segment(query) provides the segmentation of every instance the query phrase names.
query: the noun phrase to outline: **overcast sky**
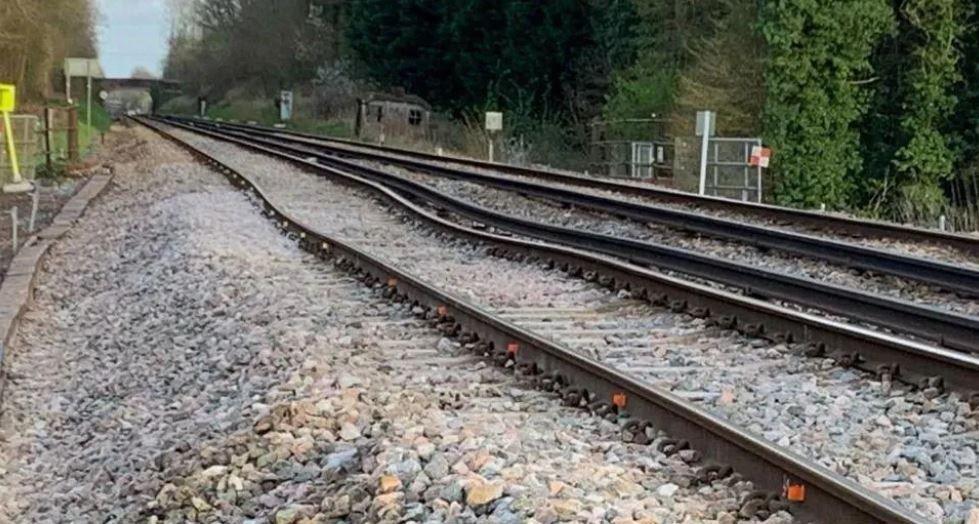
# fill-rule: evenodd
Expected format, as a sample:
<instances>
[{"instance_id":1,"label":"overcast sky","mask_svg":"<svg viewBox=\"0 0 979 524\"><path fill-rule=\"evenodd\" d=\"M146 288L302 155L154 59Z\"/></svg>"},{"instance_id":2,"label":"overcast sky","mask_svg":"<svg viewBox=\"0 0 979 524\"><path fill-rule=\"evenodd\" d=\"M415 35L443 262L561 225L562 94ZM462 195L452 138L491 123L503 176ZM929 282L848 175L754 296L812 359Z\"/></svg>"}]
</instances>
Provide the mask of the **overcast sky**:
<instances>
[{"instance_id":1,"label":"overcast sky","mask_svg":"<svg viewBox=\"0 0 979 524\"><path fill-rule=\"evenodd\" d=\"M165 0L97 0L100 13L99 36L99 58L106 75L110 77L128 77L135 67L140 66L145 67L156 75L160 75L166 52L169 23L165 7Z\"/></svg>"}]
</instances>

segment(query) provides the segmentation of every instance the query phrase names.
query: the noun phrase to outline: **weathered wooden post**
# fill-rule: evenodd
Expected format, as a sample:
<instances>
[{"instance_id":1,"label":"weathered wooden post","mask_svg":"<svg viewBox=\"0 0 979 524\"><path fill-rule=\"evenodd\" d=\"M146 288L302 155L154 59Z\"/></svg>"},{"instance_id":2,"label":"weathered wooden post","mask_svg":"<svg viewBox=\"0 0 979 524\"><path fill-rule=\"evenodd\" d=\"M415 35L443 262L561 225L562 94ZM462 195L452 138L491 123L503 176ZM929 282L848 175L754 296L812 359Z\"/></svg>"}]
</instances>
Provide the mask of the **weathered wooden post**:
<instances>
[{"instance_id":1,"label":"weathered wooden post","mask_svg":"<svg viewBox=\"0 0 979 524\"><path fill-rule=\"evenodd\" d=\"M69 162L76 163L79 161L79 139L78 134L79 130L78 121L78 112L76 107L70 107L67 109L68 113L68 127L67 132L68 152Z\"/></svg>"}]
</instances>

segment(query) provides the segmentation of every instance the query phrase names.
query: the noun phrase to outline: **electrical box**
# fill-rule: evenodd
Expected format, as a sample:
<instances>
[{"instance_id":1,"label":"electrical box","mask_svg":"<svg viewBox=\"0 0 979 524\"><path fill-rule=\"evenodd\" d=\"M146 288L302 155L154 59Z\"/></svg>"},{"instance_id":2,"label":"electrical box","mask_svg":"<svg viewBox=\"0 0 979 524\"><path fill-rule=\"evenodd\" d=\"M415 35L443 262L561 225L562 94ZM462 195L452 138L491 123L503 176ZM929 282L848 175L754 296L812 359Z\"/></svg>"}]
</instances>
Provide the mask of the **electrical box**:
<instances>
[{"instance_id":1,"label":"electrical box","mask_svg":"<svg viewBox=\"0 0 979 524\"><path fill-rule=\"evenodd\" d=\"M15 108L15 99L16 91L15 86L12 85L0 84L0 112L13 112Z\"/></svg>"}]
</instances>

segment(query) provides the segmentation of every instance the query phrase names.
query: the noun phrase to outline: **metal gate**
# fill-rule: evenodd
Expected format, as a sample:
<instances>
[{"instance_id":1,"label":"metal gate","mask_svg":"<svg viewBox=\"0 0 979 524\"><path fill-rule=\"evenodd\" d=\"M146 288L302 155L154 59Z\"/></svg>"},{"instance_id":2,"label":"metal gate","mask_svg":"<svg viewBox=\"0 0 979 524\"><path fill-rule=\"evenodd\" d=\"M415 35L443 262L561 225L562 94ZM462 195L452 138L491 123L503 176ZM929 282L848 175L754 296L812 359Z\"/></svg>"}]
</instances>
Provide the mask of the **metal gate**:
<instances>
[{"instance_id":1,"label":"metal gate","mask_svg":"<svg viewBox=\"0 0 979 524\"><path fill-rule=\"evenodd\" d=\"M630 178L668 184L672 183L674 167L675 145L665 134L666 121L658 119L626 119L610 121L598 121L590 124L592 136L589 149L590 169L610 177Z\"/></svg>"},{"instance_id":2,"label":"metal gate","mask_svg":"<svg viewBox=\"0 0 979 524\"><path fill-rule=\"evenodd\" d=\"M642 179L652 178L653 172L654 144L647 142L632 142L632 160L630 164L630 177Z\"/></svg>"},{"instance_id":3,"label":"metal gate","mask_svg":"<svg viewBox=\"0 0 979 524\"><path fill-rule=\"evenodd\" d=\"M707 166L707 177L705 185L705 194L747 201L762 202L762 167L750 165L751 149L762 145L761 139L753 138L710 137L708 145Z\"/></svg>"}]
</instances>

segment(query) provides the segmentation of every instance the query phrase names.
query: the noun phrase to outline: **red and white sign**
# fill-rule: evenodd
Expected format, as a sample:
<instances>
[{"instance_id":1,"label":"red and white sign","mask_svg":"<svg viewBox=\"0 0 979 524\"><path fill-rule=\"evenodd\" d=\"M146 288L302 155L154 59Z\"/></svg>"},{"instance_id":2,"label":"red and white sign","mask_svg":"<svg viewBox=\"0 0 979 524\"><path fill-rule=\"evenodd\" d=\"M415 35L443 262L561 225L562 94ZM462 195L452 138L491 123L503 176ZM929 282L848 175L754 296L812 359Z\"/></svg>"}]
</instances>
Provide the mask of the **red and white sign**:
<instances>
[{"instance_id":1,"label":"red and white sign","mask_svg":"<svg viewBox=\"0 0 979 524\"><path fill-rule=\"evenodd\" d=\"M772 153L772 149L760 146L753 146L749 160L749 165L753 167L769 168Z\"/></svg>"}]
</instances>

